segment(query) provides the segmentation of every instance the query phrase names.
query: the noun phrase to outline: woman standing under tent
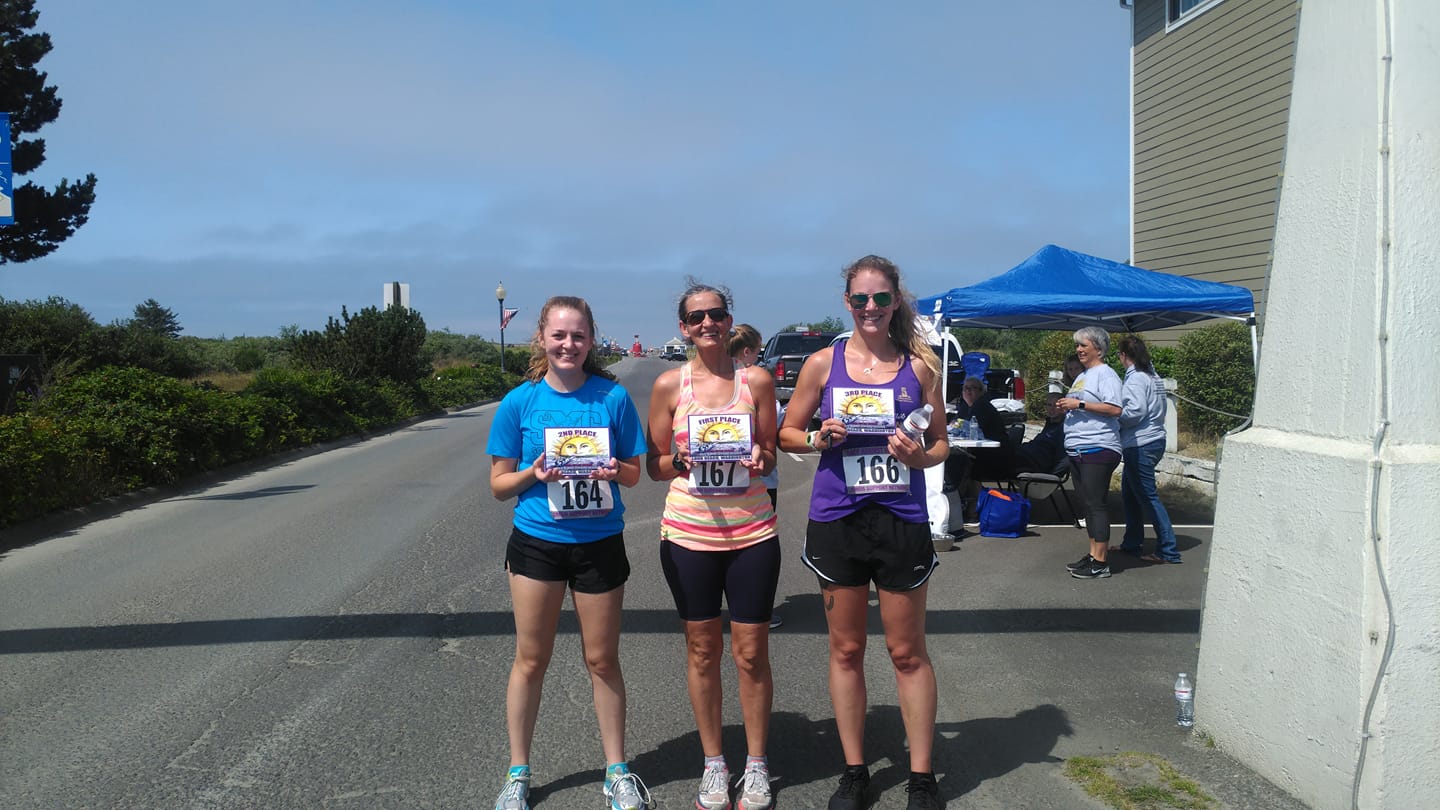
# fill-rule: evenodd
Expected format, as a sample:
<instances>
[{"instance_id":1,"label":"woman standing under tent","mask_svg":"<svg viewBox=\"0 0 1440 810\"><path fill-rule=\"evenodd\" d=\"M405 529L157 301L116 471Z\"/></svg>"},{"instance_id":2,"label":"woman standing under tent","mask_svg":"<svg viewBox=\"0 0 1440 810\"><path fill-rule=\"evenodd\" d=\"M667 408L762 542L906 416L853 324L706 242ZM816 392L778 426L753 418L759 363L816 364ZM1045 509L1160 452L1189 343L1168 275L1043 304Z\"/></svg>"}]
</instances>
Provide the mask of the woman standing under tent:
<instances>
[{"instance_id":1,"label":"woman standing under tent","mask_svg":"<svg viewBox=\"0 0 1440 810\"><path fill-rule=\"evenodd\" d=\"M1117 374L1103 361L1109 349L1109 333L1097 327L1085 327L1073 333L1076 354L1084 369L1072 383L1067 396L1056 403L1065 413L1065 445L1077 491L1084 499L1086 519L1085 528L1089 538L1089 553L1066 567L1072 577L1083 579L1107 578L1111 575L1107 560L1110 526L1107 504L1111 478L1122 457L1118 418L1121 412L1122 384Z\"/></svg>"},{"instance_id":2,"label":"woman standing under tent","mask_svg":"<svg viewBox=\"0 0 1440 810\"><path fill-rule=\"evenodd\" d=\"M1165 420L1168 406L1162 381L1154 370L1149 350L1141 337L1130 335L1121 338L1118 343L1119 355L1125 371L1122 393L1122 412L1119 417L1123 467L1121 492L1125 518L1125 532L1119 550L1150 562L1181 563L1171 519L1156 489L1155 468L1165 452L1166 441ZM1156 552L1142 556L1145 523L1148 512L1156 532Z\"/></svg>"}]
</instances>

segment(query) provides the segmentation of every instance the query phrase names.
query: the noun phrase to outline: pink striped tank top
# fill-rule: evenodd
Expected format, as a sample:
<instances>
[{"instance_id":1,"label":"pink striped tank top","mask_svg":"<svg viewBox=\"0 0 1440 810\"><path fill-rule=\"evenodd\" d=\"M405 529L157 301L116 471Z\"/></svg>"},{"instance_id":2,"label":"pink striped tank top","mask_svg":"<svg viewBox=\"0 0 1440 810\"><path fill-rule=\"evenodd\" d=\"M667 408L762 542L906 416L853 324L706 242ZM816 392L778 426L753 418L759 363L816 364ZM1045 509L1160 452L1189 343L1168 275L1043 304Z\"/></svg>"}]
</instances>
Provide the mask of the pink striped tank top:
<instances>
[{"instance_id":1,"label":"pink striped tank top","mask_svg":"<svg viewBox=\"0 0 1440 810\"><path fill-rule=\"evenodd\" d=\"M661 537L689 550L716 551L739 549L776 536L777 519L765 486L759 474L752 474L744 494L699 496L693 493L691 485L697 473L692 467L691 475L671 480L661 521ZM749 414L754 425L755 404L749 388L746 369L736 364L735 390L730 402L719 408L706 408L695 401L691 378L691 366L688 362L681 367L680 391L672 425L676 443L688 445L688 417L693 414Z\"/></svg>"}]
</instances>

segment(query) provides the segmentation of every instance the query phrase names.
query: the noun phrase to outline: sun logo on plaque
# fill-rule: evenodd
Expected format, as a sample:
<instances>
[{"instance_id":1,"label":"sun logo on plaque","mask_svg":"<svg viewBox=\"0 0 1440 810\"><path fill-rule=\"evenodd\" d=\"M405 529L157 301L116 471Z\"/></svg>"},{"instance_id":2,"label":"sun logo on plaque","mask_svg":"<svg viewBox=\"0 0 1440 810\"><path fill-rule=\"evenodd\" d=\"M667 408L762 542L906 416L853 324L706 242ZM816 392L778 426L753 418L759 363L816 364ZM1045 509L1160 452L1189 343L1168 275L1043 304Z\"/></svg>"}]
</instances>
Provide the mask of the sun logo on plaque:
<instances>
[{"instance_id":1,"label":"sun logo on plaque","mask_svg":"<svg viewBox=\"0 0 1440 810\"><path fill-rule=\"evenodd\" d=\"M595 456L598 450L597 445L593 437L585 436L572 436L563 440L557 449L557 455L564 457L585 456Z\"/></svg>"},{"instance_id":2,"label":"sun logo on plaque","mask_svg":"<svg viewBox=\"0 0 1440 810\"><path fill-rule=\"evenodd\" d=\"M842 406L843 413L847 415L877 415L885 413L884 403L877 396L866 394L861 394L852 397L844 402Z\"/></svg>"}]
</instances>

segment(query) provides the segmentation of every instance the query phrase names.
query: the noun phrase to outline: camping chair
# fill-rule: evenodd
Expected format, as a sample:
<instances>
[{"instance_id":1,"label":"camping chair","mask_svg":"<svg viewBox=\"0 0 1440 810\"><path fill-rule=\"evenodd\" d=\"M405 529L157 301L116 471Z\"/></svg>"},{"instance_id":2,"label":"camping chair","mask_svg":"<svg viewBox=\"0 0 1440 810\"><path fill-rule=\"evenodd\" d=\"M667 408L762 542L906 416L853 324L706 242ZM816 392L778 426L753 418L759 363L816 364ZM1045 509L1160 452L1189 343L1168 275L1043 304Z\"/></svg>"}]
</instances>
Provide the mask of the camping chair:
<instances>
[{"instance_id":1,"label":"camping chair","mask_svg":"<svg viewBox=\"0 0 1440 810\"><path fill-rule=\"evenodd\" d=\"M1008 484L1011 489L1017 490L1033 503L1034 498L1030 494L1032 488L1038 488L1045 492L1045 497L1056 511L1057 516L1061 516L1060 501L1055 496L1061 495L1071 517L1070 521L1076 528L1080 528L1078 513L1065 486L1070 476L1070 464L1068 458L1060 461L1050 473L1025 472L1017 474Z\"/></svg>"}]
</instances>

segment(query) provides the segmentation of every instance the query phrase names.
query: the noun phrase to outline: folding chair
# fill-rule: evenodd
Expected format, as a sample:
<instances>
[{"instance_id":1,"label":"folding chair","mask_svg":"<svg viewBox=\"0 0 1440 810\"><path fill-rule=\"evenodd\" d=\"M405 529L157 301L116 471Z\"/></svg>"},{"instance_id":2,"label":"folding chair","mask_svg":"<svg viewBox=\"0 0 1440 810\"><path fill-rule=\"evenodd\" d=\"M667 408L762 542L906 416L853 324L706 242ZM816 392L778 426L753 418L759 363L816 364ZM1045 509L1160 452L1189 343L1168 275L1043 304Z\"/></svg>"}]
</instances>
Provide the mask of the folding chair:
<instances>
[{"instance_id":1,"label":"folding chair","mask_svg":"<svg viewBox=\"0 0 1440 810\"><path fill-rule=\"evenodd\" d=\"M1056 511L1057 516L1061 516L1060 501L1055 498L1057 494L1061 495L1071 517L1071 522L1076 528L1080 528L1078 513L1065 486L1070 476L1070 467L1068 458L1057 464L1051 473L1026 472L1017 474L1009 483L1012 489L1018 489L1028 500L1034 500L1030 494L1032 487L1051 487L1045 497Z\"/></svg>"}]
</instances>

